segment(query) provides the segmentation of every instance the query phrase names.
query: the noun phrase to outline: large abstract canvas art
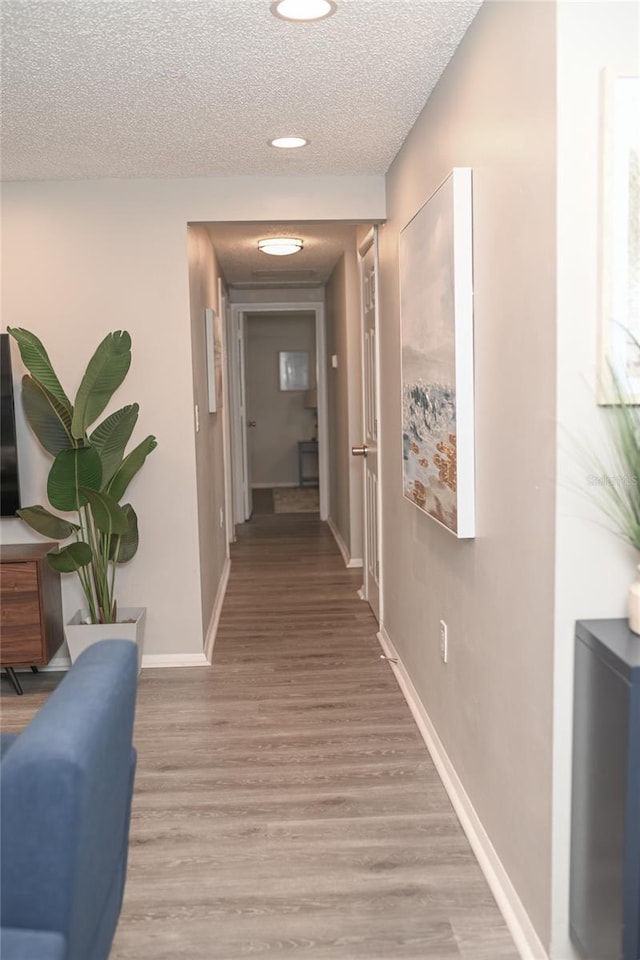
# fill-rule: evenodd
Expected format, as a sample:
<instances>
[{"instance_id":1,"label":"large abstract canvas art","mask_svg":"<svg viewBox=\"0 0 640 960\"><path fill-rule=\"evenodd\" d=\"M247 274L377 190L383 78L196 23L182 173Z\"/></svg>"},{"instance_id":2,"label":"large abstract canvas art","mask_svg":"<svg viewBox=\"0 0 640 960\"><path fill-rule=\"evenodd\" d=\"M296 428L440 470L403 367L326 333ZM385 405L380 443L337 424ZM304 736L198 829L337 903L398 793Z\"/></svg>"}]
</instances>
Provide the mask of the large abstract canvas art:
<instances>
[{"instance_id":1,"label":"large abstract canvas art","mask_svg":"<svg viewBox=\"0 0 640 960\"><path fill-rule=\"evenodd\" d=\"M640 405L640 76L620 76L606 70L603 77L600 227L600 290L598 400L601 404L631 403Z\"/></svg>"},{"instance_id":2,"label":"large abstract canvas art","mask_svg":"<svg viewBox=\"0 0 640 960\"><path fill-rule=\"evenodd\" d=\"M460 539L475 536L473 359L472 228L472 176L470 168L456 168L400 233L400 289L401 313L403 481L404 497Z\"/></svg>"}]
</instances>

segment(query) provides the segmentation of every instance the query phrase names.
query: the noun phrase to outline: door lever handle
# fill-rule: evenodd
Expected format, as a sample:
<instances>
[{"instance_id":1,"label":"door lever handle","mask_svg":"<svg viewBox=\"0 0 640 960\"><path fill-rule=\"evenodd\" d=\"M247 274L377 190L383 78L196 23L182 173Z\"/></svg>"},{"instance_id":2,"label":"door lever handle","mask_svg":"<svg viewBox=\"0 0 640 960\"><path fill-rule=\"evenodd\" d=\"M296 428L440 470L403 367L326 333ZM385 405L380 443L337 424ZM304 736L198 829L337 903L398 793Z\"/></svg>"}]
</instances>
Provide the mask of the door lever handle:
<instances>
[{"instance_id":1,"label":"door lever handle","mask_svg":"<svg viewBox=\"0 0 640 960\"><path fill-rule=\"evenodd\" d=\"M249 420L247 423L247 427L251 428L252 427L256 427L256 421L254 420Z\"/></svg>"},{"instance_id":2,"label":"door lever handle","mask_svg":"<svg viewBox=\"0 0 640 960\"><path fill-rule=\"evenodd\" d=\"M353 456L360 456L366 458L368 451L368 445L364 444L360 446L352 446L351 451Z\"/></svg>"}]
</instances>

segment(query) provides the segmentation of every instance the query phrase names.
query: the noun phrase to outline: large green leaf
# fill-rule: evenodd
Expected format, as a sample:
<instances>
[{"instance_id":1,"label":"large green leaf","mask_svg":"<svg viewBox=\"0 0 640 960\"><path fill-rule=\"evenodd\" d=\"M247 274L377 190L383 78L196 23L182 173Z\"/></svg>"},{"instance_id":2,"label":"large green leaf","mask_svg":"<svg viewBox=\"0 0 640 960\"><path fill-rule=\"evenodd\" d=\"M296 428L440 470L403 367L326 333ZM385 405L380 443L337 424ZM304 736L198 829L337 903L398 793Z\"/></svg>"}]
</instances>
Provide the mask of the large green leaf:
<instances>
[{"instance_id":1,"label":"large green leaf","mask_svg":"<svg viewBox=\"0 0 640 960\"><path fill-rule=\"evenodd\" d=\"M54 456L62 450L73 448L76 444L71 434L72 414L58 399L40 383L31 376L25 375L22 381L22 400L27 419L34 433L44 448Z\"/></svg>"},{"instance_id":2,"label":"large green leaf","mask_svg":"<svg viewBox=\"0 0 640 960\"><path fill-rule=\"evenodd\" d=\"M121 465L114 475L107 489L113 498L117 501L121 499L129 484L148 456L157 447L157 439L153 436L148 436L126 456Z\"/></svg>"},{"instance_id":3,"label":"large green leaf","mask_svg":"<svg viewBox=\"0 0 640 960\"><path fill-rule=\"evenodd\" d=\"M56 509L66 511L77 510L87 502L87 497L80 493L80 487L87 487L97 491L101 488L102 472L100 457L97 451L91 447L82 447L75 449L61 451L56 457L49 473L47 488L50 503Z\"/></svg>"},{"instance_id":4,"label":"large green leaf","mask_svg":"<svg viewBox=\"0 0 640 960\"><path fill-rule=\"evenodd\" d=\"M90 440L91 445L98 450L102 463L103 485L107 484L122 462L126 446L130 438L138 418L139 405L135 403L122 408L108 417L91 433Z\"/></svg>"},{"instance_id":5,"label":"large green leaf","mask_svg":"<svg viewBox=\"0 0 640 960\"><path fill-rule=\"evenodd\" d=\"M17 511L19 517L38 533L51 539L63 540L72 535L74 531L79 529L78 525L57 516L53 514L40 505L23 508Z\"/></svg>"},{"instance_id":6,"label":"large green leaf","mask_svg":"<svg viewBox=\"0 0 640 960\"><path fill-rule=\"evenodd\" d=\"M47 353L41 341L31 332L22 328L14 328L8 327L7 331L17 342L24 365L35 379L45 387L66 409L71 413L71 404L62 387L54 371Z\"/></svg>"},{"instance_id":7,"label":"large green leaf","mask_svg":"<svg viewBox=\"0 0 640 960\"><path fill-rule=\"evenodd\" d=\"M61 573L74 572L83 567L87 566L91 563L93 558L91 548L87 543L80 541L68 545L57 551L52 552L48 554L48 559L49 563L53 569Z\"/></svg>"},{"instance_id":8,"label":"large green leaf","mask_svg":"<svg viewBox=\"0 0 640 960\"><path fill-rule=\"evenodd\" d=\"M128 526L127 516L122 507L108 494L85 487L80 487L80 493L88 501L96 528L103 533L121 535L126 533Z\"/></svg>"},{"instance_id":9,"label":"large green leaf","mask_svg":"<svg viewBox=\"0 0 640 960\"><path fill-rule=\"evenodd\" d=\"M126 331L116 331L107 335L100 344L89 362L76 396L73 413L72 430L73 436L79 439L83 437L87 429L105 409L113 394L123 381L128 371L131 361L131 337Z\"/></svg>"},{"instance_id":10,"label":"large green leaf","mask_svg":"<svg viewBox=\"0 0 640 960\"><path fill-rule=\"evenodd\" d=\"M112 538L110 546L109 558L119 563L125 563L132 559L137 551L139 541L137 517L134 510L130 504L125 504L122 508L127 517L128 526L127 531L124 535Z\"/></svg>"}]
</instances>

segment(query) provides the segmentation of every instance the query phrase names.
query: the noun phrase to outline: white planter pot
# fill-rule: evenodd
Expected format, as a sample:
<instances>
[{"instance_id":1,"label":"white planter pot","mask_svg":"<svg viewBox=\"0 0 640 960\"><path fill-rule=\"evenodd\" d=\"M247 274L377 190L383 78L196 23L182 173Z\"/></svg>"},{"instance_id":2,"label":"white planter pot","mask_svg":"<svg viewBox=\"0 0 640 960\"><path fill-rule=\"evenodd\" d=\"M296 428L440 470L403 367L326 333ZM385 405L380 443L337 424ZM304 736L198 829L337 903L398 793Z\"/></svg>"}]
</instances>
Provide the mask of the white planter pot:
<instances>
[{"instance_id":1,"label":"white planter pot","mask_svg":"<svg viewBox=\"0 0 640 960\"><path fill-rule=\"evenodd\" d=\"M135 642L138 650L138 672L140 672L143 649L144 631L146 616L146 608L140 607L120 608L118 612L119 622L108 624L88 624L84 622L90 617L87 609L78 610L69 623L65 625L65 635L72 664L77 658L81 652L92 644L105 639L127 639Z\"/></svg>"}]
</instances>

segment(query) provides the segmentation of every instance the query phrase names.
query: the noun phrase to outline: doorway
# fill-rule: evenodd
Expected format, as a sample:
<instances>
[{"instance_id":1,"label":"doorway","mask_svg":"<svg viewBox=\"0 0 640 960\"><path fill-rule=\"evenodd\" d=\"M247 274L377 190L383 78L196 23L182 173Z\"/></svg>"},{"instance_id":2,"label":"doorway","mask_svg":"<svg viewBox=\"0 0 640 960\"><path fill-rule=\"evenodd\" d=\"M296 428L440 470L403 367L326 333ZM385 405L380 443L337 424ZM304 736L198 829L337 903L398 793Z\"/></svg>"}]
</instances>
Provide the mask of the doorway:
<instances>
[{"instance_id":1,"label":"doorway","mask_svg":"<svg viewBox=\"0 0 640 960\"><path fill-rule=\"evenodd\" d=\"M233 482L233 510L235 523L244 523L252 516L252 489L318 485L320 518L326 521L328 514L328 453L327 444L324 304L317 302L286 303L234 303L231 308L229 324L230 364ZM260 343L251 344L251 330L260 331L265 335L253 338ZM287 368L292 376L287 382ZM318 467L314 469L314 453Z\"/></svg>"},{"instance_id":2,"label":"doorway","mask_svg":"<svg viewBox=\"0 0 640 960\"><path fill-rule=\"evenodd\" d=\"M288 512L287 507L304 512L319 512L318 480L317 401L315 327L315 315L310 312L280 314L247 312L246 317L246 388L248 467L254 512Z\"/></svg>"}]
</instances>

